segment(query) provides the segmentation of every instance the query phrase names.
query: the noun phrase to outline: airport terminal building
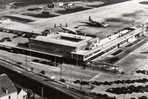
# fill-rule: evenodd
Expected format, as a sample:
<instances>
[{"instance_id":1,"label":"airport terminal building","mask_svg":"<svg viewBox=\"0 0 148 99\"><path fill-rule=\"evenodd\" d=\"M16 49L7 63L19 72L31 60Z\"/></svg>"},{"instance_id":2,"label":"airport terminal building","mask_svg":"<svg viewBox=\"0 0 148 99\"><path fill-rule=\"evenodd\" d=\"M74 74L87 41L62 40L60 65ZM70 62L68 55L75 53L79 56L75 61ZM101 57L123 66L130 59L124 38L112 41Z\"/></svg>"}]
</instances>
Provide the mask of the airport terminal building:
<instances>
[{"instance_id":1,"label":"airport terminal building","mask_svg":"<svg viewBox=\"0 0 148 99\"><path fill-rule=\"evenodd\" d=\"M141 36L144 32L144 26L142 25L133 26L129 27L125 27L114 33L103 38L100 38L96 36L88 35L85 34L64 32L62 31L50 32L45 35L42 34L41 29L40 31L36 30L36 32L30 32L32 31L32 27L30 30L29 26L25 27L22 23L15 26L16 23L9 21L11 22L7 22L7 21L0 25L0 31L10 33L19 34L17 33L26 34L35 33L37 34L33 37L30 36L27 43L26 42L27 47L23 47L22 45L24 44L18 44L21 42L18 42L17 46L13 46L14 51L15 50L23 51L26 50L30 53L30 50L33 54L33 52L41 54L48 55L54 57L58 57L66 59L69 59L82 62L86 62L94 59L100 57L100 58L105 55L106 55L112 51L126 45L128 43L133 42ZM12 47L7 44L5 45L5 43L1 44L0 42L0 44L4 46L13 48ZM22 27L23 28L18 28L18 25L21 25ZM26 32L23 32L20 30L24 30L24 28ZM104 30L106 29L108 28L104 28Z\"/></svg>"},{"instance_id":2,"label":"airport terminal building","mask_svg":"<svg viewBox=\"0 0 148 99\"><path fill-rule=\"evenodd\" d=\"M107 54L107 53L125 45L127 44L125 43L133 42L139 37L142 35L143 35L143 28L142 26L139 26L135 27L128 27L121 30L113 35L111 35L103 39L99 39L99 37L95 37L83 35L72 34L70 33L60 32L48 34L47 36L37 36L36 38L32 38L29 43L31 49L41 51L55 55L57 55L63 57L67 59L71 59L79 61L83 61L83 62L91 60L97 57L101 57L103 55Z\"/></svg>"},{"instance_id":3,"label":"airport terminal building","mask_svg":"<svg viewBox=\"0 0 148 99\"><path fill-rule=\"evenodd\" d=\"M47 53L51 53L56 55L61 56L65 58L68 58L75 59L75 55L73 53L81 50L84 51L88 51L95 48L95 46L96 48L98 43L99 45L99 38L95 37L80 35L73 34L61 32L57 32L59 33L53 33L49 34L46 36L37 36L36 38L30 39L30 43L29 44L31 49L41 51L43 51ZM83 56L78 54L77 55L78 60L83 60Z\"/></svg>"}]
</instances>

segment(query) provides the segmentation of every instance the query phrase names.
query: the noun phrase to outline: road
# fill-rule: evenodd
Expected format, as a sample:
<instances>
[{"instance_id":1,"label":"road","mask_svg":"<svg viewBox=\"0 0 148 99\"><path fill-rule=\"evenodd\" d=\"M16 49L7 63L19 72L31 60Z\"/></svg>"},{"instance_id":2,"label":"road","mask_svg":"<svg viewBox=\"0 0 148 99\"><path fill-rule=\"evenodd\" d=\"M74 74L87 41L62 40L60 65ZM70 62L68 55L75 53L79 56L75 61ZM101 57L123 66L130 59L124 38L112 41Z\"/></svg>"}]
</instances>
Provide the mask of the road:
<instances>
[{"instance_id":1,"label":"road","mask_svg":"<svg viewBox=\"0 0 148 99\"><path fill-rule=\"evenodd\" d=\"M45 96L48 97L50 96L51 97L54 99L59 99L59 97L63 99L86 99L90 98L90 97L84 94L77 90L73 88L67 88L67 86L66 85L56 81L50 79L42 75L36 74L32 72L27 71L22 68L20 68L20 66L15 63L10 61L11 60L6 60L6 58L2 57L0 57L0 61L1 67L6 68L10 71L13 71L13 75L15 72L17 75L15 75L15 79L20 80L20 79L24 81L25 82L26 82L25 80L29 81L29 86L33 85L32 87L36 88L37 87L44 87L45 92ZM17 78L20 76L17 76L20 75L24 78ZM39 84L36 84L37 83ZM38 86L39 85L41 86Z\"/></svg>"}]
</instances>

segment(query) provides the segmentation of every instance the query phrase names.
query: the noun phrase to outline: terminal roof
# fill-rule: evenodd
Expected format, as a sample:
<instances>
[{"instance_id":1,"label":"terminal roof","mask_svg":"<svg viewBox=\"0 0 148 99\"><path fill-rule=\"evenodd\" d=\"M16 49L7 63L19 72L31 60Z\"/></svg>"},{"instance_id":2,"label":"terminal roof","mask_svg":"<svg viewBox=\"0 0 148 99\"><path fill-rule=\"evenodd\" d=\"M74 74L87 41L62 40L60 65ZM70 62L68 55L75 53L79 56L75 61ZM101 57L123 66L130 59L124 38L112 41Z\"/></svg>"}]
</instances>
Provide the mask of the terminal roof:
<instances>
[{"instance_id":1,"label":"terminal roof","mask_svg":"<svg viewBox=\"0 0 148 99\"><path fill-rule=\"evenodd\" d=\"M38 36L34 39L36 40L46 42L57 44L67 46L73 47L77 47L81 45L86 43L88 41L94 38L91 38L93 37L79 35L71 34L67 33L59 32L59 34L50 34L46 36ZM62 37L65 37L71 39L71 38L74 39L78 39L81 41L73 41L65 39L62 39Z\"/></svg>"}]
</instances>

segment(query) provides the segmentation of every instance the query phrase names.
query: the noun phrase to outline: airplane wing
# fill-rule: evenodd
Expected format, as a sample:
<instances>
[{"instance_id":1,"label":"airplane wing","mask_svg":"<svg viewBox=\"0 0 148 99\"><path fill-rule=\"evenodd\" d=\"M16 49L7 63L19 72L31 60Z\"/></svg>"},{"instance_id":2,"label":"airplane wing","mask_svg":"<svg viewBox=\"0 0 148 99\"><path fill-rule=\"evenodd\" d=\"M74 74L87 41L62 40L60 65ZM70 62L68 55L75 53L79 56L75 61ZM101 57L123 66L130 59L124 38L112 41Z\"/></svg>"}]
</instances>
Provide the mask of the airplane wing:
<instances>
[{"instance_id":1,"label":"airplane wing","mask_svg":"<svg viewBox=\"0 0 148 99\"><path fill-rule=\"evenodd\" d=\"M61 27L62 29L69 32L76 33L76 30L73 29L68 27Z\"/></svg>"}]
</instances>

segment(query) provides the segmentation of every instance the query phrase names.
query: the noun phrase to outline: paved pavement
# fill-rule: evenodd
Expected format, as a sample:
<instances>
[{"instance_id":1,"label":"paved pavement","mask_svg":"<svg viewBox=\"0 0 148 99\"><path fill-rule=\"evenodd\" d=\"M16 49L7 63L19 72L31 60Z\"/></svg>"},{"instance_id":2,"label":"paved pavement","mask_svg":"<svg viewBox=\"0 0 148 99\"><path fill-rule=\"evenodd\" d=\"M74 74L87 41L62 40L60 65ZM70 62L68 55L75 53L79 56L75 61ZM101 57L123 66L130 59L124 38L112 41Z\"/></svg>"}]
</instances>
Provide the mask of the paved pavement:
<instances>
[{"instance_id":1,"label":"paved pavement","mask_svg":"<svg viewBox=\"0 0 148 99\"><path fill-rule=\"evenodd\" d=\"M97 8L92 9L83 11L70 14L60 16L52 18L42 19L31 23L29 23L33 25L33 27L42 28L46 28L53 27L55 23L56 25L61 24L65 25L65 23L68 23L69 26L72 27L80 26L80 27L78 28L87 33L95 34L102 38L106 37L106 36L115 32L116 32L122 28L132 24L132 23L137 22L135 23L142 22L146 22L148 14L147 9L147 5L139 3L145 0L129 0L131 1L121 2L123 3L114 4ZM95 20L99 20L102 19L107 20L107 23L109 23L109 27L105 28L92 27L88 26L81 26L79 25L86 25L80 22L83 22L88 21L88 16L92 16Z\"/></svg>"}]
</instances>

